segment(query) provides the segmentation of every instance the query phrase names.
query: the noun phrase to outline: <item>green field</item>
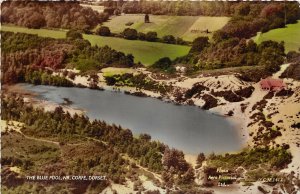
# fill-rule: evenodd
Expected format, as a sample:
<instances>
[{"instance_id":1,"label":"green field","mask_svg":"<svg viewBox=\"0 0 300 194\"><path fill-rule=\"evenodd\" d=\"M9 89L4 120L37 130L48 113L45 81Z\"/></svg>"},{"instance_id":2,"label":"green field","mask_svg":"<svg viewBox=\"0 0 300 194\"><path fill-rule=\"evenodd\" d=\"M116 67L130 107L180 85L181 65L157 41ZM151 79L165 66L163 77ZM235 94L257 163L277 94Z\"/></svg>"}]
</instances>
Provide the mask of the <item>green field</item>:
<instances>
[{"instance_id":1,"label":"green field","mask_svg":"<svg viewBox=\"0 0 300 194\"><path fill-rule=\"evenodd\" d=\"M113 33L120 33L126 28L130 27L136 29L137 31L144 32L153 31L157 32L159 37L166 35L172 35L176 37L180 37L186 40L190 41L194 40L197 36L206 36L211 37L212 32L210 34L200 32L207 29L211 32L215 31L223 27L227 23L230 18L228 17L218 17L196 16L170 16L162 15L164 16L154 15L150 15L150 23L144 23L144 14L132 14L128 15L116 16L109 21L102 24L109 27ZM134 22L131 26L124 25L129 22ZM197 32L192 33L191 30L197 30Z\"/></svg>"},{"instance_id":2,"label":"green field","mask_svg":"<svg viewBox=\"0 0 300 194\"><path fill-rule=\"evenodd\" d=\"M265 33L260 33L255 37L253 38L256 43L261 43L262 41L271 40L281 42L279 41L284 41L285 43L286 52L294 50L294 51L298 51L298 50L300 47L300 21L299 19L297 24L290 24L285 28L283 28L275 29Z\"/></svg>"},{"instance_id":3,"label":"green field","mask_svg":"<svg viewBox=\"0 0 300 194\"><path fill-rule=\"evenodd\" d=\"M103 13L104 9L104 6L95 5L85 4L80 4L80 6L90 8L94 10L95 11L100 12L98 13Z\"/></svg>"},{"instance_id":4,"label":"green field","mask_svg":"<svg viewBox=\"0 0 300 194\"><path fill-rule=\"evenodd\" d=\"M150 42L135 40L127 40L119 38L108 37L104 37L95 35L88 35L84 34L84 38L91 42L92 45L96 45L101 46L107 45L116 50L123 52L127 54L133 54L135 58L135 62L140 62L145 65L151 65L159 59L163 57L168 57L174 59L177 57L185 55L189 52L190 47L186 46L178 45L167 44L154 42ZM4 25L1 30L5 31L20 32L32 34L38 34L39 36L57 38L66 38L66 31L62 30L35 29L29 29L24 27L8 26Z\"/></svg>"}]
</instances>

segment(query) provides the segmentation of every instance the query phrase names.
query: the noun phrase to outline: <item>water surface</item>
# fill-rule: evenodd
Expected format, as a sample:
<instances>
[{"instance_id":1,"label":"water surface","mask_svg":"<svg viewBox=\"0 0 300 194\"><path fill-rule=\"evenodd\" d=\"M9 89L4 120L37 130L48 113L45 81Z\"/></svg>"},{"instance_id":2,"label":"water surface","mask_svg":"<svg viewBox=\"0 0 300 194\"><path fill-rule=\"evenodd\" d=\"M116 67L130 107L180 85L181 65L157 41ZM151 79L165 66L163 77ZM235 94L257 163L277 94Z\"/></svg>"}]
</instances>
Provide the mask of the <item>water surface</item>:
<instances>
[{"instance_id":1,"label":"water surface","mask_svg":"<svg viewBox=\"0 0 300 194\"><path fill-rule=\"evenodd\" d=\"M73 88L46 86L35 86L27 84L21 84L22 87L27 90L38 94L38 98L57 103L64 103L64 98L67 98L73 102L70 106L86 110L86 114L92 119L99 119L104 120L108 123L113 123L132 130L133 134L147 133L151 135L152 139L158 140L172 147L182 150L187 153L196 154L200 152L209 153L213 152L217 153L235 151L239 150L242 147L242 143L239 139L237 132L232 123L228 122L225 118L215 115L194 106L178 106L171 103L167 103L154 98L143 98L124 94L120 92L91 90L86 88Z\"/></svg>"}]
</instances>

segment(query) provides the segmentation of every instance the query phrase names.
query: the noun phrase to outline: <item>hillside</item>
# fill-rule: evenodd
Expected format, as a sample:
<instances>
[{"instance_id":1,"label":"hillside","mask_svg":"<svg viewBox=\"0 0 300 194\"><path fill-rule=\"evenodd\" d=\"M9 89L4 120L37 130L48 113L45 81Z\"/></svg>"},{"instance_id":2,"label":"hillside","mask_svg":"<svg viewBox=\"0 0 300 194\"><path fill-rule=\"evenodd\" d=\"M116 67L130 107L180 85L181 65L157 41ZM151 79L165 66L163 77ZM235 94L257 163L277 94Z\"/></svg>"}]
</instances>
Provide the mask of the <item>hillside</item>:
<instances>
[{"instance_id":1,"label":"hillside","mask_svg":"<svg viewBox=\"0 0 300 194\"><path fill-rule=\"evenodd\" d=\"M150 23L144 23L144 14L127 14L125 15L112 17L109 21L104 23L103 25L109 27L113 33L120 33L126 28L133 28L140 32L146 32L153 31L157 32L159 37L166 35L172 35L176 37L180 37L188 41L193 41L196 37L201 36L207 36L211 37L212 33L201 32L207 30L210 32L213 32L220 29L227 23L230 18L228 17L220 17L198 16L178 16L156 15L150 15ZM132 23L132 25L127 26L128 23Z\"/></svg>"},{"instance_id":2,"label":"hillside","mask_svg":"<svg viewBox=\"0 0 300 194\"><path fill-rule=\"evenodd\" d=\"M253 38L255 42L259 44L260 43L267 40L271 40L281 42L279 41L284 41L285 43L286 52L291 51L297 51L300 47L300 38L299 40L300 34L300 20L298 20L298 23L294 24L290 24L286 26L288 27L283 28L275 29L265 33L259 33Z\"/></svg>"},{"instance_id":3,"label":"hillside","mask_svg":"<svg viewBox=\"0 0 300 194\"><path fill-rule=\"evenodd\" d=\"M190 47L186 46L178 45L167 44L155 42L151 42L135 40L134 41L111 37L106 37L95 35L85 35L84 33L83 37L89 41L93 45L103 46L107 45L113 49L123 52L126 54L133 54L135 62L140 62L146 66L151 65L159 59L163 57L168 57L174 59L177 57L186 55L189 51ZM22 27L8 26L2 26L2 31L20 32L25 33L32 34L36 34L42 37L61 38L65 38L66 31L59 30L37 29L30 29Z\"/></svg>"}]
</instances>

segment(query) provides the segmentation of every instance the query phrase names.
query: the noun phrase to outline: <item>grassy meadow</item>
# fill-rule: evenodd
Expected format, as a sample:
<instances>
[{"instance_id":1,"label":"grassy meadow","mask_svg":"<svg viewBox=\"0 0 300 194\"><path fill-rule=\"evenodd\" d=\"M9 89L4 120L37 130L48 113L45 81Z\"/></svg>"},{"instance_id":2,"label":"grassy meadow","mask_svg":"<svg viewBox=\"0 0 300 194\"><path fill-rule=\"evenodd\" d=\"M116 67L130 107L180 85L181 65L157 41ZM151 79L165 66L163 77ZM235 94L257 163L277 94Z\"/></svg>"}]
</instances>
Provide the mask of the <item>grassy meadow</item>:
<instances>
[{"instance_id":1,"label":"grassy meadow","mask_svg":"<svg viewBox=\"0 0 300 194\"><path fill-rule=\"evenodd\" d=\"M256 43L261 43L262 41L271 40L281 42L279 41L284 41L285 43L286 52L294 50L295 51L297 51L300 47L300 22L298 19L298 23L294 24L290 24L285 28L283 28L275 29L265 33L261 33L257 34L257 36L253 38Z\"/></svg>"},{"instance_id":2,"label":"grassy meadow","mask_svg":"<svg viewBox=\"0 0 300 194\"><path fill-rule=\"evenodd\" d=\"M1 31L7 31L24 33L31 34L36 34L39 36L43 37L47 37L61 39L66 38L66 34L67 30L58 30L40 29L31 29L24 27L14 26L6 25L2 25L1 27Z\"/></svg>"},{"instance_id":3,"label":"grassy meadow","mask_svg":"<svg viewBox=\"0 0 300 194\"><path fill-rule=\"evenodd\" d=\"M144 14L126 14L128 15L116 16L112 17L109 21L104 23L103 25L109 27L113 33L120 33L126 28L132 28L138 31L143 32L153 31L157 32L159 37L166 35L172 35L176 37L180 37L188 41L193 41L196 37L201 36L206 36L211 37L212 33L204 33L200 32L207 29L211 32L215 31L223 27L227 23L230 18L228 17L219 17L197 16L178 16L156 15L150 15L150 23L144 23ZM130 26L126 26L128 22L134 23ZM197 33L192 33L191 30L197 30Z\"/></svg>"},{"instance_id":4,"label":"grassy meadow","mask_svg":"<svg viewBox=\"0 0 300 194\"><path fill-rule=\"evenodd\" d=\"M101 13L104 11L104 6L95 5L85 4L80 4L80 6L89 8L93 9L93 10L98 12Z\"/></svg>"},{"instance_id":5,"label":"grassy meadow","mask_svg":"<svg viewBox=\"0 0 300 194\"><path fill-rule=\"evenodd\" d=\"M177 57L185 55L190 51L190 47L186 46L178 45L167 44L155 42L151 42L135 40L128 40L119 38L109 37L105 37L94 35L90 35L84 34L83 37L87 40L93 45L103 46L107 45L116 50L123 52L127 54L132 54L135 58L135 62L140 62L145 65L151 65L159 59L163 57L168 57L174 59ZM32 34L36 34L43 37L60 38L66 38L66 31L62 30L35 29L29 29L24 27L20 27L3 25L1 30L6 31L19 32Z\"/></svg>"}]
</instances>

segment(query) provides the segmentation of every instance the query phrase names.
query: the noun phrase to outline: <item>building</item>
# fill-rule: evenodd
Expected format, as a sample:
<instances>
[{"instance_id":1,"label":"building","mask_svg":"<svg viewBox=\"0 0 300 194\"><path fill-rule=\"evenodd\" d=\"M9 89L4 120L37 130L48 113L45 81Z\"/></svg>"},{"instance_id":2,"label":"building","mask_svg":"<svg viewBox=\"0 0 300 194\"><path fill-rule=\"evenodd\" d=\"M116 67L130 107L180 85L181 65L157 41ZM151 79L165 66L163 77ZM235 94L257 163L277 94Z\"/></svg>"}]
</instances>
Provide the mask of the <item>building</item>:
<instances>
[{"instance_id":1,"label":"building","mask_svg":"<svg viewBox=\"0 0 300 194\"><path fill-rule=\"evenodd\" d=\"M263 79L260 81L260 85L263 90L275 91L279 91L285 88L286 86L284 82L282 82L284 81L279 79L265 78L267 79Z\"/></svg>"}]
</instances>

